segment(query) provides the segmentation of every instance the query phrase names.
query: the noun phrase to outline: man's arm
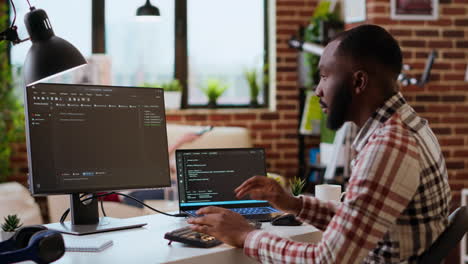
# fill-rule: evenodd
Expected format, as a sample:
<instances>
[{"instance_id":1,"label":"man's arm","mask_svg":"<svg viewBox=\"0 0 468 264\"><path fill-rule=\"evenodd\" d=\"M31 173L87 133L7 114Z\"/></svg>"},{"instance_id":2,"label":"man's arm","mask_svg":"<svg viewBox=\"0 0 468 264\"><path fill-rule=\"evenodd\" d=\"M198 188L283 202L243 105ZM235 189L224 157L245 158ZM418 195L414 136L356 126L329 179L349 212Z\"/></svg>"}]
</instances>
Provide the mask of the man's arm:
<instances>
[{"instance_id":1,"label":"man's arm","mask_svg":"<svg viewBox=\"0 0 468 264\"><path fill-rule=\"evenodd\" d=\"M282 211L296 215L303 221L313 225L322 230L324 230L333 216L336 210L336 204L332 202L324 202L312 197L303 196L295 197L281 186L275 180L262 176L256 176L247 180L235 190L237 198L241 198L248 194L251 199L262 200L267 200L274 207Z\"/></svg>"},{"instance_id":2,"label":"man's arm","mask_svg":"<svg viewBox=\"0 0 468 264\"><path fill-rule=\"evenodd\" d=\"M335 213L337 209L337 203L330 201L322 201L314 197L306 196L300 196L302 203L302 207L301 211L297 215L301 221L308 223L321 230L325 230Z\"/></svg>"},{"instance_id":3,"label":"man's arm","mask_svg":"<svg viewBox=\"0 0 468 264\"><path fill-rule=\"evenodd\" d=\"M245 254L261 262L280 263L359 263L375 248L377 244L395 223L397 218L404 210L418 188L420 171L417 147L413 138L399 133L391 132L383 136L372 137L358 158L348 186L345 202L340 205L324 232L322 241L317 244L300 243L281 238L265 232L253 231L247 237L244 243L244 250Z\"/></svg>"},{"instance_id":4,"label":"man's arm","mask_svg":"<svg viewBox=\"0 0 468 264\"><path fill-rule=\"evenodd\" d=\"M194 140L198 139L201 135L198 134L193 132L189 132L183 135L179 138L177 140L174 144L168 147L168 152L170 157L175 151L177 149L183 145L187 143L193 142Z\"/></svg>"}]
</instances>

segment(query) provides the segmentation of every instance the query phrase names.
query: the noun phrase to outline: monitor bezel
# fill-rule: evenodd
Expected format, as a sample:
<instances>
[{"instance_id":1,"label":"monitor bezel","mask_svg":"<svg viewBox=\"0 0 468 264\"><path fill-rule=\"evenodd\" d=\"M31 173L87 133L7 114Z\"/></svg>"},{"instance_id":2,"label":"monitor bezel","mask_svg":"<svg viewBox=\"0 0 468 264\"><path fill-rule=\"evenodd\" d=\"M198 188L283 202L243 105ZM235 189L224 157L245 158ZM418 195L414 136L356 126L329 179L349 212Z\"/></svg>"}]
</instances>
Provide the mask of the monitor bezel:
<instances>
[{"instance_id":1,"label":"monitor bezel","mask_svg":"<svg viewBox=\"0 0 468 264\"><path fill-rule=\"evenodd\" d=\"M28 164L28 183L30 192L34 196L39 196L58 195L80 193L88 193L103 192L133 189L153 189L169 187L171 186L171 181L169 159L168 155L167 167L168 175L166 184L149 186L149 185L120 186L112 187L89 187L78 189L70 189L68 188L64 189L39 191L35 188L33 170L33 164L31 154L31 146L30 133L28 95L30 92L32 87L43 85L52 85L81 87L114 88L121 89L119 88L146 89L155 89L165 91L161 88L129 86L117 86L105 85L83 84L74 84L52 83L39 83L31 85L25 87L24 100L25 122L25 128ZM167 128L167 122L165 106L164 93L162 93L163 99L163 105L162 110L164 117L164 122L166 127L165 134L165 142L166 150L168 149Z\"/></svg>"}]
</instances>

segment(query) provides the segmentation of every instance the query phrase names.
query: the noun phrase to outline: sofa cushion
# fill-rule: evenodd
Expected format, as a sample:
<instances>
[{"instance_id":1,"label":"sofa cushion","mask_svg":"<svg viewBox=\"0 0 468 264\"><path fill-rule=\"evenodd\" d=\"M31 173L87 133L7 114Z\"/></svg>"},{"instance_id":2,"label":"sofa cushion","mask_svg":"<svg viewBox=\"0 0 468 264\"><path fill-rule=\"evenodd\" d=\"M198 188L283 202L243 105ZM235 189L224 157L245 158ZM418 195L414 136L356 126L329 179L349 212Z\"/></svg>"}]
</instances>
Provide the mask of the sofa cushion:
<instances>
[{"instance_id":1,"label":"sofa cushion","mask_svg":"<svg viewBox=\"0 0 468 264\"><path fill-rule=\"evenodd\" d=\"M8 182L0 184L0 197L1 201L0 212L0 223L3 223L3 218L9 215L17 214L21 220L22 225L35 225L42 224L43 222L39 207L30 193L24 186L16 182Z\"/></svg>"},{"instance_id":2,"label":"sofa cushion","mask_svg":"<svg viewBox=\"0 0 468 264\"><path fill-rule=\"evenodd\" d=\"M198 139L190 143L184 144L181 149L212 148L241 148L252 147L252 142L248 128L238 127L219 127L215 126L212 130L204 134ZM176 140L186 133L191 132L198 132L207 126L193 126L173 124L167 124L167 129L168 145L170 146L176 142Z\"/></svg>"}]
</instances>

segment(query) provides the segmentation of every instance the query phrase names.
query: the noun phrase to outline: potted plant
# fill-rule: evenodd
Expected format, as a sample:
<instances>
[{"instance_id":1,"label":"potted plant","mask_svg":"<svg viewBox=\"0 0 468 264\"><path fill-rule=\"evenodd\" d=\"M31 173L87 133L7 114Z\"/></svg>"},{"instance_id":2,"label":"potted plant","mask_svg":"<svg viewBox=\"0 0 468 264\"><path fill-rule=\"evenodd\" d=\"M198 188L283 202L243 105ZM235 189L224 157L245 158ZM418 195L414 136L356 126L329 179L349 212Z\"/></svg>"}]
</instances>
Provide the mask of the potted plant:
<instances>
[{"instance_id":1,"label":"potted plant","mask_svg":"<svg viewBox=\"0 0 468 264\"><path fill-rule=\"evenodd\" d=\"M223 84L220 80L214 79L208 79L207 82L206 86L201 88L201 89L208 98L208 107L211 108L215 108L217 105L217 101L220 96L227 90L228 86L229 85Z\"/></svg>"},{"instance_id":2,"label":"potted plant","mask_svg":"<svg viewBox=\"0 0 468 264\"><path fill-rule=\"evenodd\" d=\"M24 140L24 109L22 105L21 99L17 98L14 92L12 77L12 68L9 59L9 45L6 41L0 43L0 183L7 181L11 174L11 167L12 143L23 142ZM6 1L5 4L0 4L0 28L5 28L9 26L9 18L7 12L3 12L7 7Z\"/></svg>"},{"instance_id":3,"label":"potted plant","mask_svg":"<svg viewBox=\"0 0 468 264\"><path fill-rule=\"evenodd\" d=\"M180 109L181 103L181 96L182 86L179 80L175 79L174 80L164 83L160 84L156 83L150 84L152 83L144 83L142 87L161 88L164 90L164 94L165 108L168 109Z\"/></svg>"},{"instance_id":4,"label":"potted plant","mask_svg":"<svg viewBox=\"0 0 468 264\"><path fill-rule=\"evenodd\" d=\"M258 85L257 78L257 73L255 69L249 69L244 72L244 76L248 83L250 94L250 105L254 107L258 107L258 95L260 91L261 87Z\"/></svg>"},{"instance_id":5,"label":"potted plant","mask_svg":"<svg viewBox=\"0 0 468 264\"><path fill-rule=\"evenodd\" d=\"M1 235L1 239L0 241L3 241L8 239L12 237L17 229L23 225L21 224L20 223L20 219L16 214L14 215L9 215L6 217L4 217L4 221L6 221L1 225L2 229Z\"/></svg>"},{"instance_id":6,"label":"potted plant","mask_svg":"<svg viewBox=\"0 0 468 264\"><path fill-rule=\"evenodd\" d=\"M165 83L164 82L161 86L164 90L165 103L165 107L168 109L180 109L181 105L181 96L182 86L179 81L179 80L175 79L169 82Z\"/></svg>"},{"instance_id":7,"label":"potted plant","mask_svg":"<svg viewBox=\"0 0 468 264\"><path fill-rule=\"evenodd\" d=\"M331 1L321 1L318 5L310 19L309 24L304 33L304 41L318 44L325 45L333 35L333 32L337 33L342 30L343 24L340 20L339 16L337 12L331 12L330 9ZM318 65L320 58L318 55L307 53L304 56L305 60L305 64L308 68L308 74L306 82L306 87L313 87L317 85L319 81L319 72Z\"/></svg>"},{"instance_id":8,"label":"potted plant","mask_svg":"<svg viewBox=\"0 0 468 264\"><path fill-rule=\"evenodd\" d=\"M305 183L305 179L302 179L296 176L294 178L289 181L290 185L290 189L292 194L295 196L297 196L301 194L306 182Z\"/></svg>"}]
</instances>

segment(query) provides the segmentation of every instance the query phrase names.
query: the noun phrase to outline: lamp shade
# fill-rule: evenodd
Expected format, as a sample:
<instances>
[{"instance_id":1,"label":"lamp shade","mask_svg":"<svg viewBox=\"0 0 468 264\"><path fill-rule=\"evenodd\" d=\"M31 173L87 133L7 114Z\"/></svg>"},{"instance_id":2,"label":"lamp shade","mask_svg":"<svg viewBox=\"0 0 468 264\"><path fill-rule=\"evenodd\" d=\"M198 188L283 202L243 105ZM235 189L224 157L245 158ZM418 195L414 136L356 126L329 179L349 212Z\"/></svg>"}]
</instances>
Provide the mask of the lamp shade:
<instances>
[{"instance_id":1,"label":"lamp shade","mask_svg":"<svg viewBox=\"0 0 468 264\"><path fill-rule=\"evenodd\" d=\"M41 9L36 9L32 7L30 12L25 15L25 22L32 44L31 48L28 52L24 65L24 77L26 85L34 84L69 70L74 69L87 63L82 54L70 43L59 37L55 36L49 20L45 11Z\"/></svg>"},{"instance_id":2,"label":"lamp shade","mask_svg":"<svg viewBox=\"0 0 468 264\"><path fill-rule=\"evenodd\" d=\"M139 16L160 16L160 12L158 8L150 3L150 0L147 0L145 4L137 9L137 11L136 15Z\"/></svg>"}]
</instances>

